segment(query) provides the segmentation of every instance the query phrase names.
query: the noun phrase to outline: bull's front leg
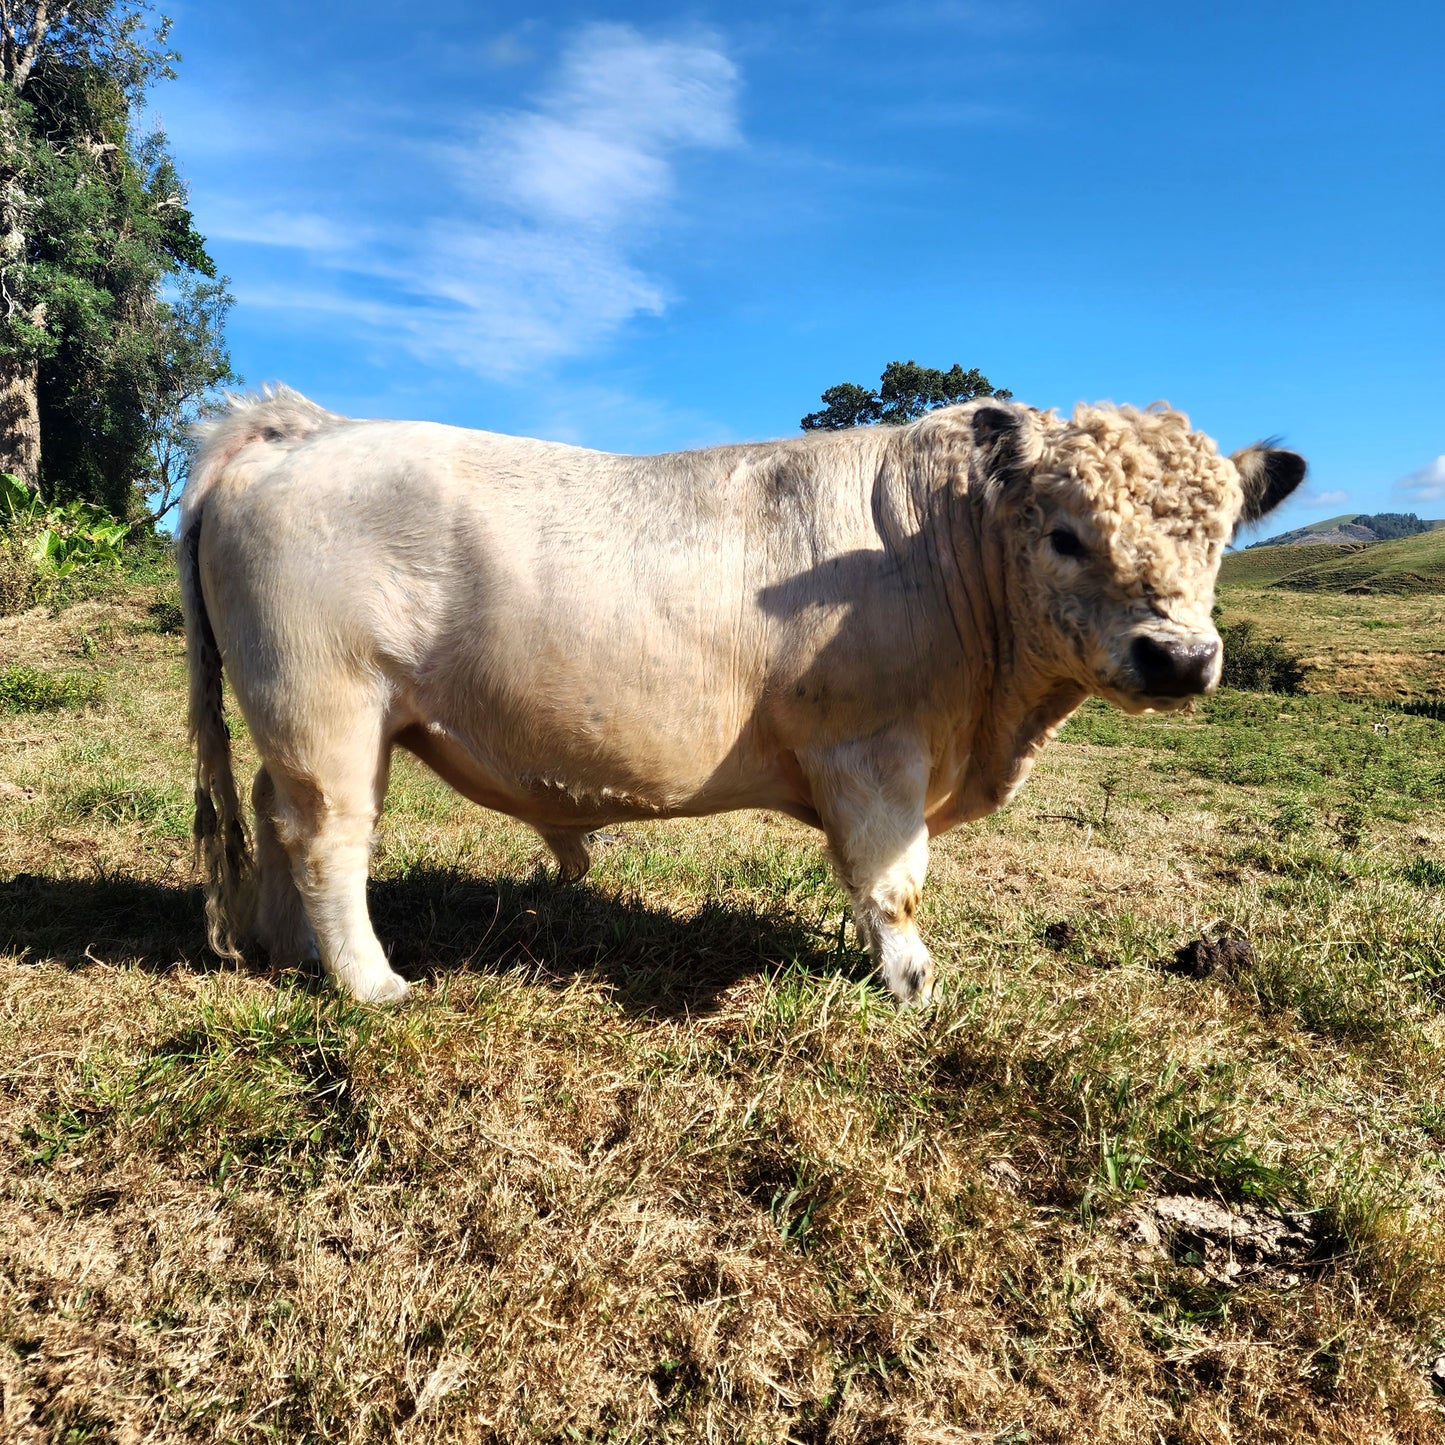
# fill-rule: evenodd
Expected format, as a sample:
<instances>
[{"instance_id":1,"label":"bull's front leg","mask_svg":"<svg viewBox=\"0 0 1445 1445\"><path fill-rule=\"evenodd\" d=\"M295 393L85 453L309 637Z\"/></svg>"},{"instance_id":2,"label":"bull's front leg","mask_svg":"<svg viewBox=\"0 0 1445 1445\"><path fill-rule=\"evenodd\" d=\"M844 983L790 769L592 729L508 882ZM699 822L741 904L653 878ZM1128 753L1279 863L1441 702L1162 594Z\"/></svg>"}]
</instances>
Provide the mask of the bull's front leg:
<instances>
[{"instance_id":1,"label":"bull's front leg","mask_svg":"<svg viewBox=\"0 0 1445 1445\"><path fill-rule=\"evenodd\" d=\"M934 991L934 966L914 922L927 865L928 831L924 816L929 764L921 745L912 739L885 734L799 756L828 840L833 867L852 900L858 927L888 988L904 1006L928 1004Z\"/></svg>"}]
</instances>

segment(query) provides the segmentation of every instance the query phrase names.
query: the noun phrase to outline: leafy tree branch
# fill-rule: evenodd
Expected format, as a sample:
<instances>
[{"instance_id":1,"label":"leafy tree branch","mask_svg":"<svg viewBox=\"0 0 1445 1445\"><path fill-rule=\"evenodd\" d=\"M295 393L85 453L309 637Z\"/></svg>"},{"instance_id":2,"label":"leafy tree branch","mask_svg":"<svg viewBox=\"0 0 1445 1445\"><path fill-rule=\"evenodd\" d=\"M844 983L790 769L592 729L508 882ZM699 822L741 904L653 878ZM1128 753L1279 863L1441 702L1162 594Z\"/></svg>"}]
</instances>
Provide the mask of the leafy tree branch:
<instances>
[{"instance_id":1,"label":"leafy tree branch","mask_svg":"<svg viewBox=\"0 0 1445 1445\"><path fill-rule=\"evenodd\" d=\"M888 362L875 390L848 381L826 389L821 396L824 407L801 418L801 429L838 429L872 424L903 425L938 407L990 396L1008 399L1012 393L995 388L976 367L966 371L957 363L947 371L924 367L911 360Z\"/></svg>"}]
</instances>

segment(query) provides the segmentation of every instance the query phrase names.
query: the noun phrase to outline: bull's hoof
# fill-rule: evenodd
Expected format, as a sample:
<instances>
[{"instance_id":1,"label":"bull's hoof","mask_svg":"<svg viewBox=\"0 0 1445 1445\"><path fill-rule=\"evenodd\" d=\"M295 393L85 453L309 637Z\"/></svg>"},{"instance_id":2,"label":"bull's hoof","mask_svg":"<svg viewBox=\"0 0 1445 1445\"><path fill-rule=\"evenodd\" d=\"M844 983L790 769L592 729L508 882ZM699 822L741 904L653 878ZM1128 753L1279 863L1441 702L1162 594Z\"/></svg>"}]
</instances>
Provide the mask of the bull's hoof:
<instances>
[{"instance_id":1,"label":"bull's hoof","mask_svg":"<svg viewBox=\"0 0 1445 1445\"><path fill-rule=\"evenodd\" d=\"M914 934L912 938L895 935L882 941L880 971L884 982L901 1008L909 1010L922 1009L933 1001L935 986L935 968L928 949Z\"/></svg>"},{"instance_id":2,"label":"bull's hoof","mask_svg":"<svg viewBox=\"0 0 1445 1445\"><path fill-rule=\"evenodd\" d=\"M904 1011L921 1011L929 1007L935 1001L936 995L935 981L931 972L917 982L911 995L905 997L900 995L898 999L900 1009Z\"/></svg>"},{"instance_id":3,"label":"bull's hoof","mask_svg":"<svg viewBox=\"0 0 1445 1445\"><path fill-rule=\"evenodd\" d=\"M355 1002L374 1004L397 1004L405 1000L412 988L407 981L395 973L390 972L373 976L364 980L353 980L339 981L344 992Z\"/></svg>"}]
</instances>

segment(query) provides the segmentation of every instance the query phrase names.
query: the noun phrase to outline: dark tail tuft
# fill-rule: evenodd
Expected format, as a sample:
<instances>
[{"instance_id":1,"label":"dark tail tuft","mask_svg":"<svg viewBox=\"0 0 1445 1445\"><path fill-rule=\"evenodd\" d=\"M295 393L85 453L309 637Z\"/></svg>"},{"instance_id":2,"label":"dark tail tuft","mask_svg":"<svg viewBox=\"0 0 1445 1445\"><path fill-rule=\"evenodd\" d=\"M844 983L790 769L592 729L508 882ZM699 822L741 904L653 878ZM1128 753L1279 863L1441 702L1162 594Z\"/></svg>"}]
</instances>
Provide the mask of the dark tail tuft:
<instances>
[{"instance_id":1,"label":"dark tail tuft","mask_svg":"<svg viewBox=\"0 0 1445 1445\"><path fill-rule=\"evenodd\" d=\"M254 871L250 842L232 768L230 739L224 712L221 657L200 586L198 552L203 511L198 507L188 519L180 537L178 555L189 674L189 734L197 754L193 836L197 862L203 868L208 939L212 948L223 957L239 960L253 911Z\"/></svg>"}]
</instances>

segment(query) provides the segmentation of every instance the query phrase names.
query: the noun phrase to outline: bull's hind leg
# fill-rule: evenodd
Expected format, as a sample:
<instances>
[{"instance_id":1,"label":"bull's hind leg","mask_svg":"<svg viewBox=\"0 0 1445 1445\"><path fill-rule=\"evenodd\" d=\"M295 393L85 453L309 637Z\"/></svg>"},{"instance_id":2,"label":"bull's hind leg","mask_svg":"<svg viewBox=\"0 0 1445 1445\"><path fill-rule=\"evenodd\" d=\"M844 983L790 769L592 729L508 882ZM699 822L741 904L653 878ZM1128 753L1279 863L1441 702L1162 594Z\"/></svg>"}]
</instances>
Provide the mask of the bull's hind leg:
<instances>
[{"instance_id":1,"label":"bull's hind leg","mask_svg":"<svg viewBox=\"0 0 1445 1445\"><path fill-rule=\"evenodd\" d=\"M914 923L927 864L928 835L924 812L928 765L920 750L909 741L883 737L852 743L801 759L825 830L835 871L851 897L859 930L888 988L903 1005L922 1005L931 1001L935 967Z\"/></svg>"},{"instance_id":2,"label":"bull's hind leg","mask_svg":"<svg viewBox=\"0 0 1445 1445\"><path fill-rule=\"evenodd\" d=\"M592 859L589 834L585 829L563 828L538 828L537 831L557 860L561 881L568 883L580 882L590 869Z\"/></svg>"},{"instance_id":3,"label":"bull's hind leg","mask_svg":"<svg viewBox=\"0 0 1445 1445\"><path fill-rule=\"evenodd\" d=\"M327 736L314 738L306 766L279 764L273 756L265 765L274 786L273 818L275 835L290 860L292 878L315 938L324 970L337 986L359 1002L400 1000L409 990L405 981L394 973L372 928L365 898L374 829L385 797L390 749L379 728L359 713Z\"/></svg>"},{"instance_id":4,"label":"bull's hind leg","mask_svg":"<svg viewBox=\"0 0 1445 1445\"><path fill-rule=\"evenodd\" d=\"M255 814L255 851L259 884L254 932L274 964L289 965L320 959L319 947L305 912L303 900L293 877L291 861L277 831L275 784L265 766L257 772L251 793Z\"/></svg>"}]
</instances>

